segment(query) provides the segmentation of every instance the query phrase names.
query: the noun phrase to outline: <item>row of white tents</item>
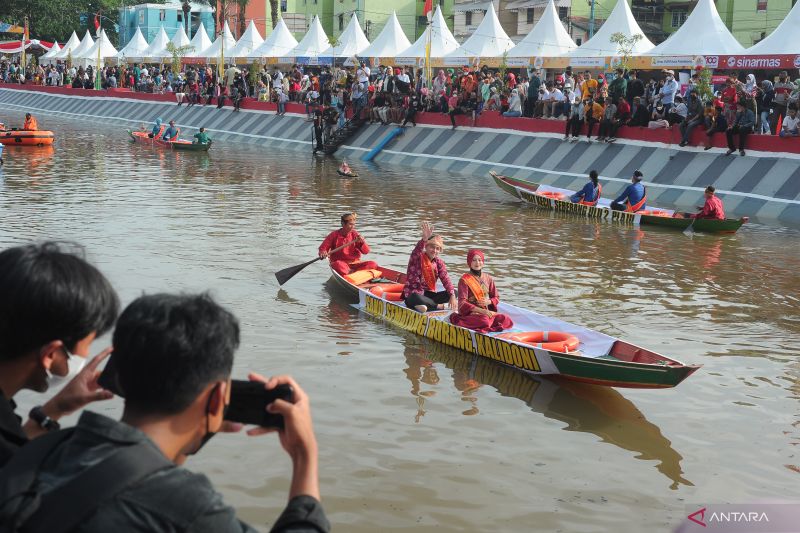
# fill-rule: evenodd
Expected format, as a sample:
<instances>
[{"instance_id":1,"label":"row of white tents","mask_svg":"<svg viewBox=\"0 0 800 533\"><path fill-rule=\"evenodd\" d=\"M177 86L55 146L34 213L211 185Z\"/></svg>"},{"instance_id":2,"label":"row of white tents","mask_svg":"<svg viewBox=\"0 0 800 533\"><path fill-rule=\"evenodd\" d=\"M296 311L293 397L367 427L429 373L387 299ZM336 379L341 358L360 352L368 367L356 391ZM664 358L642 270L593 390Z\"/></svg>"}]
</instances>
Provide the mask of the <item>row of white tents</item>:
<instances>
[{"instance_id":1,"label":"row of white tents","mask_svg":"<svg viewBox=\"0 0 800 533\"><path fill-rule=\"evenodd\" d=\"M103 30L95 42L88 31L81 41L74 32L64 47L55 46L41 58L46 62L70 59L79 64L94 64L111 60L160 62L173 57L167 46L170 42L177 48L184 48L186 57L214 60L218 58L254 60L268 58L286 63L302 60L329 60L333 58L396 58L398 64L415 64L426 57L429 45L431 58L458 65L481 59L514 58L595 58L616 56L621 53L617 44L610 40L615 32L628 36L641 35L629 55L654 57L677 56L752 54L760 55L797 53L796 35L800 22L800 3L796 4L781 24L765 39L748 49L744 48L728 30L719 15L713 0L701 0L681 27L665 41L657 46L648 40L634 18L626 0L619 0L607 19L593 37L580 46L575 44L559 19L554 1L549 0L542 17L523 40L516 44L503 30L491 2L481 23L467 40L459 44L446 25L441 9L437 8L428 27L420 38L412 44L405 35L394 12L378 36L371 44L365 37L355 13L339 38L331 42L316 15L299 44L281 18L266 40L262 38L252 20L238 42L232 35L226 22L222 33L212 42L201 24L191 41L181 26L170 40L162 27L149 44L138 28L133 38L119 52L112 46Z\"/></svg>"}]
</instances>

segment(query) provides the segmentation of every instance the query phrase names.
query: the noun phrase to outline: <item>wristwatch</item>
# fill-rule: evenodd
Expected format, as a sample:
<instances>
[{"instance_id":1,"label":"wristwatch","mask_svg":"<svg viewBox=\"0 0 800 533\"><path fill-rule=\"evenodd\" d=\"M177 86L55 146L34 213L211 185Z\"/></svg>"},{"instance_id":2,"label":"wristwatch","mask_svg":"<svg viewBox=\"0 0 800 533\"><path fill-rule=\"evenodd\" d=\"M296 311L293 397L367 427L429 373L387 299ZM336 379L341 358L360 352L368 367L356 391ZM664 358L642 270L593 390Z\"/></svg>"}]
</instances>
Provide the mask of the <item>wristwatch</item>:
<instances>
[{"instance_id":1,"label":"wristwatch","mask_svg":"<svg viewBox=\"0 0 800 533\"><path fill-rule=\"evenodd\" d=\"M29 418L36 422L40 427L47 431L54 431L60 429L60 424L45 414L41 406L34 406L29 413Z\"/></svg>"}]
</instances>

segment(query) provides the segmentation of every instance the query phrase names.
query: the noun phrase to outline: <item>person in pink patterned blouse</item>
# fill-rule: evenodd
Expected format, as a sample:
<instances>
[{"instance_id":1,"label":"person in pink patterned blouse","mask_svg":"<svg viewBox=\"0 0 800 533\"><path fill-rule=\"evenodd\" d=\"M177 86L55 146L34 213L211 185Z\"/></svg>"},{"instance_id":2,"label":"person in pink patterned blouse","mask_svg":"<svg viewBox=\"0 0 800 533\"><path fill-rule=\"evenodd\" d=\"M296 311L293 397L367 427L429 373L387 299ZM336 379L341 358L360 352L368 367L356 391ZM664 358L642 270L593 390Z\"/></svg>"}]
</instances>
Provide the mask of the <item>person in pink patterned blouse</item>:
<instances>
[{"instance_id":1,"label":"person in pink patterned blouse","mask_svg":"<svg viewBox=\"0 0 800 533\"><path fill-rule=\"evenodd\" d=\"M421 313L444 308L446 303L450 309L456 310L458 304L454 287L450 279L444 262L438 257L443 248L443 241L440 235L434 235L433 226L427 222L422 222L422 238L416 245L410 256L406 274L407 278L402 295L407 307L414 309ZM436 283L437 277L442 283L444 291L436 291Z\"/></svg>"}]
</instances>

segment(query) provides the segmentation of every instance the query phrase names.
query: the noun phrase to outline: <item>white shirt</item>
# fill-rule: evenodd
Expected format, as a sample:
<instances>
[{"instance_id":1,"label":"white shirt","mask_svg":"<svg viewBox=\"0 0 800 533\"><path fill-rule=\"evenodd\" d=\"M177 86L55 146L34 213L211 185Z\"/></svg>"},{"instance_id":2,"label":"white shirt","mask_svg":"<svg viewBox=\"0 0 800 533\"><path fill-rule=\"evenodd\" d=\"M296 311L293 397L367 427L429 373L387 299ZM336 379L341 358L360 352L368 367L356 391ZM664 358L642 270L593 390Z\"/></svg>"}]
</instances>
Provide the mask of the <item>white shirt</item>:
<instances>
[{"instance_id":1,"label":"white shirt","mask_svg":"<svg viewBox=\"0 0 800 533\"><path fill-rule=\"evenodd\" d=\"M408 75L404 72L397 76L397 79L406 83L410 83L410 79Z\"/></svg>"},{"instance_id":2,"label":"white shirt","mask_svg":"<svg viewBox=\"0 0 800 533\"><path fill-rule=\"evenodd\" d=\"M800 116L796 115L794 119L788 115L783 119L783 129L788 132L790 132L798 129L800 125Z\"/></svg>"},{"instance_id":3,"label":"white shirt","mask_svg":"<svg viewBox=\"0 0 800 533\"><path fill-rule=\"evenodd\" d=\"M564 100L564 96L562 92L557 88L551 92L551 100L558 101L562 101Z\"/></svg>"},{"instance_id":4,"label":"white shirt","mask_svg":"<svg viewBox=\"0 0 800 533\"><path fill-rule=\"evenodd\" d=\"M357 70L357 79L359 83L364 83L368 82L369 75L369 71L366 67L362 67Z\"/></svg>"},{"instance_id":5,"label":"white shirt","mask_svg":"<svg viewBox=\"0 0 800 533\"><path fill-rule=\"evenodd\" d=\"M539 99L542 100L550 100L550 92L545 88L543 87L539 90L542 91L539 95Z\"/></svg>"}]
</instances>

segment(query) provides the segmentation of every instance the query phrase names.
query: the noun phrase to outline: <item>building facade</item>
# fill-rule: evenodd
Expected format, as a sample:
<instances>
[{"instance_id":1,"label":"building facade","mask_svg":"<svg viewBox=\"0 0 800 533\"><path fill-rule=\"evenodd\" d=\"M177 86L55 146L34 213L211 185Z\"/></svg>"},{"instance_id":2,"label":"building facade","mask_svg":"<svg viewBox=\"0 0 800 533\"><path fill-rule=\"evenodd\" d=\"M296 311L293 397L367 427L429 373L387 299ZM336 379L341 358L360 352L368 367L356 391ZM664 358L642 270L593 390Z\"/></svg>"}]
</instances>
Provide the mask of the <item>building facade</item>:
<instances>
[{"instance_id":1,"label":"building facade","mask_svg":"<svg viewBox=\"0 0 800 533\"><path fill-rule=\"evenodd\" d=\"M138 26L147 42L151 42L162 25L170 38L174 35L180 26L185 27L184 15L181 3L173 2L164 4L152 4L148 3L125 7L119 9L119 49L125 46L135 34ZM212 40L215 33L214 8L208 5L196 3L190 3L191 9L189 16L189 39L193 36L200 24L204 26L207 33Z\"/></svg>"}]
</instances>

